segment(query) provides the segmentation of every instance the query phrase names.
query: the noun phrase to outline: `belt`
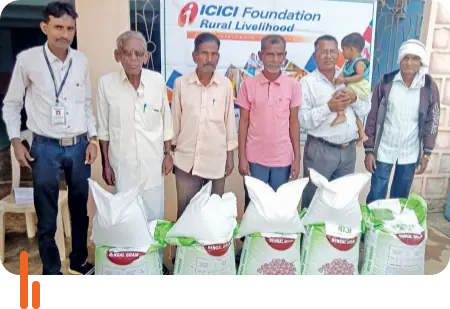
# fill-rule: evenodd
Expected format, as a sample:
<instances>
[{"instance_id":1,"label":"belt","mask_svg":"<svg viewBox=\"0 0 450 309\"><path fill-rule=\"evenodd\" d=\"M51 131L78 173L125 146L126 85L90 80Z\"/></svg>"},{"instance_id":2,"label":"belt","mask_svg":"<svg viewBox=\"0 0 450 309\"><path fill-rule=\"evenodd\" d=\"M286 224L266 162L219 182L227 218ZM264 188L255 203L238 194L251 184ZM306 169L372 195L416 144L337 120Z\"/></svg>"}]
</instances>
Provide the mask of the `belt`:
<instances>
[{"instance_id":1,"label":"belt","mask_svg":"<svg viewBox=\"0 0 450 309\"><path fill-rule=\"evenodd\" d=\"M87 139L87 133L82 134L74 137L58 139L44 136L33 133L33 142L41 143L53 144L57 144L63 147L67 147L76 145L82 141Z\"/></svg>"},{"instance_id":2,"label":"belt","mask_svg":"<svg viewBox=\"0 0 450 309\"><path fill-rule=\"evenodd\" d=\"M343 144L337 144L329 142L319 137L311 136L313 135L308 135L308 138L310 138L318 141L329 146L340 149L345 149L352 145L356 143L357 140L353 140L347 143Z\"/></svg>"}]
</instances>

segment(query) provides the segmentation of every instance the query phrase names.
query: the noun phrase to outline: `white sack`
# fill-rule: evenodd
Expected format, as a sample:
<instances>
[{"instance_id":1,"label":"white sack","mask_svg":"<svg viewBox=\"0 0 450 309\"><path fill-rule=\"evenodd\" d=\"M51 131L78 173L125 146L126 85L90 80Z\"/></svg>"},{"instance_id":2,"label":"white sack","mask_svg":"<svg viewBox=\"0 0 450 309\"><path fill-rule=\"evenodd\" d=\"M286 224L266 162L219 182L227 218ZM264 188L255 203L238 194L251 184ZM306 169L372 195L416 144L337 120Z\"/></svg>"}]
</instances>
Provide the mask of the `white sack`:
<instances>
[{"instance_id":1,"label":"white sack","mask_svg":"<svg viewBox=\"0 0 450 309\"><path fill-rule=\"evenodd\" d=\"M95 253L95 275L162 275L162 263L160 259L158 251L153 251L149 249L149 246L145 247L127 248L117 248L98 246L97 245Z\"/></svg>"},{"instance_id":2,"label":"white sack","mask_svg":"<svg viewBox=\"0 0 450 309\"><path fill-rule=\"evenodd\" d=\"M245 176L245 181L249 195L251 201L242 219L238 235L236 236L239 238L255 233L286 233L291 234L304 233L305 229L301 223L298 211L298 205L304 189L308 182L308 178L295 180L280 186L276 193L268 184L253 177Z\"/></svg>"},{"instance_id":3,"label":"white sack","mask_svg":"<svg viewBox=\"0 0 450 309\"><path fill-rule=\"evenodd\" d=\"M298 179L291 181L280 186L276 192L266 183L253 177L246 176L244 177L250 199L250 202L242 218L241 224L239 228L239 232L236 237L239 238L255 233L285 233L289 234L304 233L305 229L301 223L299 214L297 208L302 196L303 191L308 183L308 178Z\"/></svg>"},{"instance_id":4,"label":"white sack","mask_svg":"<svg viewBox=\"0 0 450 309\"><path fill-rule=\"evenodd\" d=\"M175 275L236 275L235 250L233 241L228 241L227 243L203 246L198 244L191 245L189 246L177 245L176 258L173 273Z\"/></svg>"},{"instance_id":5,"label":"white sack","mask_svg":"<svg viewBox=\"0 0 450 309\"><path fill-rule=\"evenodd\" d=\"M427 227L426 223L427 205L425 201L417 195L411 194L408 200L402 199L379 200L368 205L365 216L366 229L364 247L364 257L361 272L364 275L424 275L425 254L427 237Z\"/></svg>"},{"instance_id":6,"label":"white sack","mask_svg":"<svg viewBox=\"0 0 450 309\"><path fill-rule=\"evenodd\" d=\"M183 214L178 220L171 230L167 233L167 238L177 238L182 237L194 239L203 245L219 244L229 242L233 235L233 232L237 224L236 218L237 216L237 201L234 193L226 193L221 197L215 194L211 195L212 182L208 182L194 197L189 204Z\"/></svg>"},{"instance_id":7,"label":"white sack","mask_svg":"<svg viewBox=\"0 0 450 309\"><path fill-rule=\"evenodd\" d=\"M250 235L245 237L240 263L238 271L238 275L300 275L300 256L301 234L290 234L260 233Z\"/></svg>"},{"instance_id":8,"label":"white sack","mask_svg":"<svg viewBox=\"0 0 450 309\"><path fill-rule=\"evenodd\" d=\"M301 265L301 275L358 275L358 269L360 240L361 232L360 228L350 228L333 224L315 224L307 227L307 231L302 240Z\"/></svg>"},{"instance_id":9,"label":"white sack","mask_svg":"<svg viewBox=\"0 0 450 309\"><path fill-rule=\"evenodd\" d=\"M143 247L158 243L153 238L151 226L145 215L143 200L140 194L142 188L138 187L130 191L113 194L105 190L95 181L89 179L88 182L93 195L97 210L97 212L93 220L93 227L92 238L96 246L125 247Z\"/></svg>"},{"instance_id":10,"label":"white sack","mask_svg":"<svg viewBox=\"0 0 450 309\"><path fill-rule=\"evenodd\" d=\"M359 195L362 190L370 179L370 174L366 173L361 173L348 175L330 182L324 177L314 170L310 168L310 176L311 180L318 188L304 218L302 220L303 225L307 226L311 224L329 223L354 228L360 228L362 217L359 201Z\"/></svg>"},{"instance_id":11,"label":"white sack","mask_svg":"<svg viewBox=\"0 0 450 309\"><path fill-rule=\"evenodd\" d=\"M280 186L276 193L268 184L252 177L244 177L251 201L243 217L237 237L246 236L243 248L238 274L243 275L293 275L300 274L300 233L305 232L298 213L298 205L304 189L308 183L308 179L298 179Z\"/></svg>"},{"instance_id":12,"label":"white sack","mask_svg":"<svg viewBox=\"0 0 450 309\"><path fill-rule=\"evenodd\" d=\"M222 198L215 194L211 196L211 191L212 183L208 182L195 196L190 202L182 216L178 220L171 230L167 234L166 239L168 243L177 246L176 260L174 266L174 275L235 275L236 272L234 244L232 240L237 223L236 221L237 213L237 202L234 193L225 193Z\"/></svg>"},{"instance_id":13,"label":"white sack","mask_svg":"<svg viewBox=\"0 0 450 309\"><path fill-rule=\"evenodd\" d=\"M307 231L303 238L301 259L302 263L301 270L301 275L358 275L359 250L362 216L358 199L360 193L370 178L370 174L354 174L343 177L330 182L324 177L310 168L310 179L318 188L310 205L302 221L307 227Z\"/></svg>"}]
</instances>

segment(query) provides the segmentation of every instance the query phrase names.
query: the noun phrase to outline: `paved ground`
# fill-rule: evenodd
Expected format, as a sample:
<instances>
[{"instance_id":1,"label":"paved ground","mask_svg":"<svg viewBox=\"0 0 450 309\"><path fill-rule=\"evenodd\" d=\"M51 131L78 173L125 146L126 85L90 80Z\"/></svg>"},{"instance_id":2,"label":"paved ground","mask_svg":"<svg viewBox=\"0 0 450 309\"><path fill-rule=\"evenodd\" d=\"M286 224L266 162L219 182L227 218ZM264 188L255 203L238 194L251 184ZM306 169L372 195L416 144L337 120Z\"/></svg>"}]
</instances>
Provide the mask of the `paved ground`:
<instances>
[{"instance_id":1,"label":"paved ground","mask_svg":"<svg viewBox=\"0 0 450 309\"><path fill-rule=\"evenodd\" d=\"M20 215L7 215L6 220L6 245L5 268L9 271L15 274L19 274L19 253L24 250L29 251L29 268L30 274L41 274L42 268L39 256L36 238L28 239L26 235L25 219ZM429 236L427 244L425 270L426 274L432 275L440 273L449 264L450 254L450 223L444 219L442 212L434 214L430 214L428 222L429 226ZM165 264L170 266L172 254L169 252L169 248L165 248ZM89 258L90 262L94 262L94 249L93 244L90 244L89 251ZM67 275L68 260L62 262L62 272ZM70 251L71 244L69 238L66 238L66 243L67 255ZM240 248L240 242L239 240L236 247ZM171 252L175 252L174 247Z\"/></svg>"},{"instance_id":2,"label":"paved ground","mask_svg":"<svg viewBox=\"0 0 450 309\"><path fill-rule=\"evenodd\" d=\"M442 213L429 213L428 216L428 223L429 227L431 227L439 231L445 235L446 236L450 238L450 222L446 219Z\"/></svg>"}]
</instances>

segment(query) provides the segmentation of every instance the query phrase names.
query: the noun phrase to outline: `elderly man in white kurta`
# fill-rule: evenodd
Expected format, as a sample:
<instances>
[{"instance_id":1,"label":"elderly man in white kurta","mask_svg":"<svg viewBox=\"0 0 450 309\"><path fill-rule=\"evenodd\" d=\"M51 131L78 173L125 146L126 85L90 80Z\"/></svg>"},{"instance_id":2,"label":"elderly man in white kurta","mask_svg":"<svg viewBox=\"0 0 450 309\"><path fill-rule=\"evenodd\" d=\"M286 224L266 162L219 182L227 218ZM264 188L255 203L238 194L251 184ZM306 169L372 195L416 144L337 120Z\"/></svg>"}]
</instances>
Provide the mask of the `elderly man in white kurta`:
<instances>
[{"instance_id":1,"label":"elderly man in white kurta","mask_svg":"<svg viewBox=\"0 0 450 309\"><path fill-rule=\"evenodd\" d=\"M102 77L99 82L97 106L98 112L98 127L103 169L103 178L108 185L115 186L116 192L127 191L142 184L144 188L143 196L147 221L164 218L164 203L163 176L171 172L173 165L170 150L173 131L170 108L168 102L165 83L161 74L144 69L141 66L148 61L148 56L146 40L140 32L128 31L119 36L115 53L115 60L122 64L122 69Z\"/></svg>"}]
</instances>

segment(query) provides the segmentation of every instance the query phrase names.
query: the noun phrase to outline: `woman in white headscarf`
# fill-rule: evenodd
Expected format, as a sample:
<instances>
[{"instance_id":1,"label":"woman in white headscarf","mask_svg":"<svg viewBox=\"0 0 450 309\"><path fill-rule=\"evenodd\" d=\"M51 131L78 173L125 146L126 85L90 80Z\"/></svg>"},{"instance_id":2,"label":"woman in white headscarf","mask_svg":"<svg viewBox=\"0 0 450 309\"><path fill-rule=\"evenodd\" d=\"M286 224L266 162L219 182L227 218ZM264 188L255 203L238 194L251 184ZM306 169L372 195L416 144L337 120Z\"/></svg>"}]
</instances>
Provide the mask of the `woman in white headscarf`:
<instances>
[{"instance_id":1,"label":"woman in white headscarf","mask_svg":"<svg viewBox=\"0 0 450 309\"><path fill-rule=\"evenodd\" d=\"M367 170L372 173L371 189L367 199L367 203L386 198L392 168L395 164L395 173L390 192L390 198L408 198L415 174L422 174L426 169L432 152L434 148L438 130L440 113L439 92L436 84L430 76L426 74L428 67L427 53L424 44L416 40L409 40L400 45L398 61L401 69L384 75L375 87L372 96L372 106L366 124L366 134L369 139L364 145L366 153L365 164Z\"/></svg>"}]
</instances>

